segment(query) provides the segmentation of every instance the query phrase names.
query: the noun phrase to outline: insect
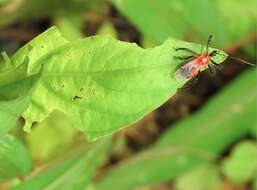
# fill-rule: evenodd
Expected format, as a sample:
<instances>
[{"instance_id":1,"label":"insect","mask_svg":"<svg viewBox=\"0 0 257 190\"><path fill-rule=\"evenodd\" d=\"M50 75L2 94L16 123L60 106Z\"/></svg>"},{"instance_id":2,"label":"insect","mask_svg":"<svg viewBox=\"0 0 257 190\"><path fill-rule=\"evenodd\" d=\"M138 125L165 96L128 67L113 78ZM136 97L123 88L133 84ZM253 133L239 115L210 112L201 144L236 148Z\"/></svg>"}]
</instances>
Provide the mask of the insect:
<instances>
[{"instance_id":1,"label":"insect","mask_svg":"<svg viewBox=\"0 0 257 190\"><path fill-rule=\"evenodd\" d=\"M200 54L194 51L187 48L175 48L176 51L182 50L191 53L192 55L185 57L179 57L175 56L175 58L177 58L180 60L187 61L186 63L175 72L175 79L179 80L184 79L189 79L198 76L203 69L207 66L212 74L213 73L215 72L211 66L210 64L219 65L211 58L218 54L226 57L232 59L251 65L254 65L246 61L239 58L233 57L226 55L221 54L216 50L209 52L209 47L213 39L213 35L210 35L208 39L205 52L202 54Z\"/></svg>"}]
</instances>

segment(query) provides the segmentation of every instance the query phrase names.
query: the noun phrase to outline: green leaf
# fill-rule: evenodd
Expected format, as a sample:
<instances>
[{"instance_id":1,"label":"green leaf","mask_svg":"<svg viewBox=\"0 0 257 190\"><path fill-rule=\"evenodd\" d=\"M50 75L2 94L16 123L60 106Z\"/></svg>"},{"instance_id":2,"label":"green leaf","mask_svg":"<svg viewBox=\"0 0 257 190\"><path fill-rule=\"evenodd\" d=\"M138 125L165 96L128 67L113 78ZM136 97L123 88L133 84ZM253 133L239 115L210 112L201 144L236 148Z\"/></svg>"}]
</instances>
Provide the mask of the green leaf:
<instances>
[{"instance_id":1,"label":"green leaf","mask_svg":"<svg viewBox=\"0 0 257 190\"><path fill-rule=\"evenodd\" d=\"M10 1L12 0L0 0L0 6L1 6L9 2Z\"/></svg>"},{"instance_id":2,"label":"green leaf","mask_svg":"<svg viewBox=\"0 0 257 190\"><path fill-rule=\"evenodd\" d=\"M34 160L37 160L37 162L41 161L45 161L55 157L61 153L63 153L74 143L75 131L71 126L71 125L68 120L63 113L55 111L52 114L41 123L34 128L33 128L32 132L26 135L26 142L28 146ZM60 139L60 134L62 134L62 136ZM46 139L47 136L47 141Z\"/></svg>"},{"instance_id":3,"label":"green leaf","mask_svg":"<svg viewBox=\"0 0 257 190\"><path fill-rule=\"evenodd\" d=\"M21 97L14 100L6 101L0 101L0 137L7 133L10 129L14 127L17 122L18 119L21 115L27 108L29 104L29 97L28 97L24 96L26 97Z\"/></svg>"},{"instance_id":4,"label":"green leaf","mask_svg":"<svg viewBox=\"0 0 257 190\"><path fill-rule=\"evenodd\" d=\"M26 174L31 170L32 166L31 158L30 157L28 152L23 144L18 140L14 137L10 135L6 135L1 137L0 138L0 182L4 180L5 180L16 177L25 175Z\"/></svg>"},{"instance_id":5,"label":"green leaf","mask_svg":"<svg viewBox=\"0 0 257 190\"><path fill-rule=\"evenodd\" d=\"M256 124L256 119L257 109L255 105L257 104L255 85L253 85L256 80L256 69L252 69L245 73L228 86L219 94L214 98L208 102L204 108L193 115L185 119L178 123L164 134L159 141L156 146L161 146L180 145L199 148L213 152L217 154L225 150L227 146L231 145L234 142L239 139L244 135L248 133L251 127ZM245 93L238 93L243 92Z\"/></svg>"},{"instance_id":6,"label":"green leaf","mask_svg":"<svg viewBox=\"0 0 257 190\"><path fill-rule=\"evenodd\" d=\"M143 32L149 40L155 41L157 43L162 43L167 37L171 36L182 39L189 36L192 41L198 41L205 42L209 34L213 34L215 38L214 44L220 44L226 42L228 35L226 27L222 17L219 13L212 0L197 1L193 0L185 0L181 1L177 0L162 0L158 1L140 0L122 0L124 1L116 0L109 0Z\"/></svg>"},{"instance_id":7,"label":"green leaf","mask_svg":"<svg viewBox=\"0 0 257 190\"><path fill-rule=\"evenodd\" d=\"M22 65L28 65L27 72L26 74L31 75L36 74L38 73L41 66L44 62L41 59L48 57L50 53L56 50L58 48L70 42L62 36L62 35L56 27L51 27L46 31L41 34L37 37L32 40L24 46L21 48L19 50L11 59L11 61L12 65L17 66L15 67Z\"/></svg>"},{"instance_id":8,"label":"green leaf","mask_svg":"<svg viewBox=\"0 0 257 190\"><path fill-rule=\"evenodd\" d=\"M163 182L182 174L189 169L191 169L196 165L202 162L206 162L213 158L213 155L194 149L187 149L179 147L168 147L164 148L156 148L145 151L136 155L131 158L120 163L118 166L106 173L104 177L100 179L96 186L98 190L103 190L107 189L116 190L128 190L133 189L140 186L152 184L156 182Z\"/></svg>"},{"instance_id":9,"label":"green leaf","mask_svg":"<svg viewBox=\"0 0 257 190\"><path fill-rule=\"evenodd\" d=\"M95 173L96 169L102 164L106 157L106 154L110 145L110 139L104 139L104 140L92 145L87 149L81 152L75 156L52 168L47 170L23 183L10 189L15 190L60 190L58 189L67 190L75 189L78 190L84 190L90 183L92 177Z\"/></svg>"},{"instance_id":10,"label":"green leaf","mask_svg":"<svg viewBox=\"0 0 257 190\"><path fill-rule=\"evenodd\" d=\"M6 61L8 60L7 54L3 54L3 58L9 67L5 67L0 70L0 100L10 100L18 98L16 97L24 96L28 95L32 87L36 81L38 76L37 72L38 73L41 67L42 62L36 65L33 63L37 62L44 57L48 55L53 51L59 47L68 43L69 43L62 35L56 27L52 27L46 31L35 38L28 43L17 51L12 57L10 61Z\"/></svg>"},{"instance_id":11,"label":"green leaf","mask_svg":"<svg viewBox=\"0 0 257 190\"><path fill-rule=\"evenodd\" d=\"M174 73L181 62L174 58L174 56L180 54L174 50L174 47L186 47L201 52L202 46L198 44L189 43L170 38L162 45L155 48L144 50L133 43L121 42L109 36L95 36L64 45L40 59L31 55L28 65L30 75L37 72L42 64L43 66L39 78L33 87L32 92L31 103L29 107L23 115L26 120L25 130L29 130L33 122L37 121L41 122L46 117L54 110L59 110L66 114L71 120L73 125L82 131L86 132L87 137L91 139L95 139L114 132L123 127L128 126L165 102L167 99L175 94L178 88L182 86L186 81L175 80ZM223 56L217 56L213 59L219 63L226 58ZM37 47L32 46L32 50L38 51Z\"/></svg>"},{"instance_id":12,"label":"green leaf","mask_svg":"<svg viewBox=\"0 0 257 190\"><path fill-rule=\"evenodd\" d=\"M179 176L175 183L175 190L213 190L222 189L222 183L217 166L208 164L209 165L204 165L188 172L184 174L181 176Z\"/></svg>"},{"instance_id":13,"label":"green leaf","mask_svg":"<svg viewBox=\"0 0 257 190\"><path fill-rule=\"evenodd\" d=\"M255 177L256 177L257 167L257 156L256 143L253 141L244 141L246 142L242 142L236 146L230 156L223 162L222 169L223 172L226 176L229 179L233 182L238 183L244 183L248 182Z\"/></svg>"},{"instance_id":14,"label":"green leaf","mask_svg":"<svg viewBox=\"0 0 257 190\"><path fill-rule=\"evenodd\" d=\"M181 1L177 0L161 0L157 1L141 0L108 0L111 2L118 8L120 12L126 16L150 41L154 41L156 43L161 43L169 36L171 36L182 39L192 39L190 40L204 43L208 35L212 34L215 38L214 44L218 47L231 47L234 43L238 43L242 44L249 36L255 34L255 25L257 17L255 8L256 6L256 1L254 0L237 1L231 0L226 1L222 0L203 0L199 1L191 0L185 0Z\"/></svg>"},{"instance_id":15,"label":"green leaf","mask_svg":"<svg viewBox=\"0 0 257 190\"><path fill-rule=\"evenodd\" d=\"M250 133L252 136L256 138L257 136L257 125L253 125L250 129Z\"/></svg>"},{"instance_id":16,"label":"green leaf","mask_svg":"<svg viewBox=\"0 0 257 190\"><path fill-rule=\"evenodd\" d=\"M197 162L189 156L183 156L190 154L190 151L195 150L205 153L213 154L217 155L226 149L230 145L248 132L253 123L256 123L256 116L257 112L256 107L257 102L256 97L256 90L254 86L254 81L256 81L256 69L252 71L248 71L227 87L219 94L210 101L202 110L188 118L180 122L165 132L163 136L157 141L152 148L137 155L122 163L111 170L99 180L98 185L100 189L123 189L121 190L132 189L144 185L162 182L177 177L183 173L188 171L194 167L207 161L209 159L202 159ZM147 153L158 149L177 150L183 149L184 153L178 152L169 156L157 152L155 157ZM175 159L182 155L182 162L186 159L186 165L180 165ZM238 88L242 91L248 93L238 93Z\"/></svg>"},{"instance_id":17,"label":"green leaf","mask_svg":"<svg viewBox=\"0 0 257 190\"><path fill-rule=\"evenodd\" d=\"M238 1L230 0L222 1L224 0L216 0L214 2L219 10L220 13L224 19L225 22L228 30L229 36L231 42L237 43L243 40L247 40L247 38L251 38L252 37L253 40L256 32L255 24L256 26L257 13L255 8L257 5L257 1L253 0Z\"/></svg>"},{"instance_id":18,"label":"green leaf","mask_svg":"<svg viewBox=\"0 0 257 190\"><path fill-rule=\"evenodd\" d=\"M66 39L68 39L72 41L77 39L82 38L83 34L82 32L83 20L81 16L77 14L64 14L66 15L62 15L55 18L55 22L57 26Z\"/></svg>"},{"instance_id":19,"label":"green leaf","mask_svg":"<svg viewBox=\"0 0 257 190\"><path fill-rule=\"evenodd\" d=\"M256 180L254 180L252 185L253 189L253 190L257 190L257 178L254 179Z\"/></svg>"},{"instance_id":20,"label":"green leaf","mask_svg":"<svg viewBox=\"0 0 257 190\"><path fill-rule=\"evenodd\" d=\"M25 87L19 83L17 85L17 81L19 82L28 80L28 76L34 75L38 73L41 67L42 62L39 60L48 55L57 48L69 42L64 38L63 38L61 34L56 27L53 27L48 30L37 37L31 41L19 50L11 59L11 63L12 67L7 70L0 72L0 95L4 96L5 91L14 91L18 92L23 91L20 89ZM40 62L39 64L35 65L36 62Z\"/></svg>"},{"instance_id":21,"label":"green leaf","mask_svg":"<svg viewBox=\"0 0 257 190\"><path fill-rule=\"evenodd\" d=\"M6 52L1 52L0 59L0 72L2 72L2 71L7 69L11 67L10 62L11 62L9 57L8 56Z\"/></svg>"},{"instance_id":22,"label":"green leaf","mask_svg":"<svg viewBox=\"0 0 257 190\"><path fill-rule=\"evenodd\" d=\"M113 37L118 39L118 34L115 28L111 22L107 21L103 23L100 27L97 32L98 35L109 35Z\"/></svg>"},{"instance_id":23,"label":"green leaf","mask_svg":"<svg viewBox=\"0 0 257 190\"><path fill-rule=\"evenodd\" d=\"M31 20L29 21L37 20L45 18L53 17L68 13L72 13L81 14L87 11L92 10L98 10L102 8L104 4L102 0L89 0L85 1L75 0L43 0L45 1L39 0L27 0L23 1L19 0L10 0L5 3L3 7L0 7L0 27L16 22L24 20Z\"/></svg>"}]
</instances>

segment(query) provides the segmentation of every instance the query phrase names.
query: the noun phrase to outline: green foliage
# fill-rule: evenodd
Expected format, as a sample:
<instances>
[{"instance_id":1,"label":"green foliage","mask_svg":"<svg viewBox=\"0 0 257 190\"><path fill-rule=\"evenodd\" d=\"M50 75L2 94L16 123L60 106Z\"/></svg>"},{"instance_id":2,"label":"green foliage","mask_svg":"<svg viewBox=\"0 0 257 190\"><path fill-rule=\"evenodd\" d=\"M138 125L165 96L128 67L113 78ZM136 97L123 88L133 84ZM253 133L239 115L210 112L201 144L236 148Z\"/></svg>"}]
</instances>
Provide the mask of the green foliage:
<instances>
[{"instance_id":1,"label":"green foliage","mask_svg":"<svg viewBox=\"0 0 257 190\"><path fill-rule=\"evenodd\" d=\"M0 71L6 70L7 69L11 66L10 63L10 59L6 52L1 52L0 59Z\"/></svg>"},{"instance_id":2,"label":"green foliage","mask_svg":"<svg viewBox=\"0 0 257 190\"><path fill-rule=\"evenodd\" d=\"M0 101L0 138L5 134L17 124L17 121L21 114L27 109L29 102L29 97L25 96L24 97L20 97L14 100L4 101Z\"/></svg>"},{"instance_id":3,"label":"green foliage","mask_svg":"<svg viewBox=\"0 0 257 190\"><path fill-rule=\"evenodd\" d=\"M216 0L214 2L217 8L222 16L227 28L227 31L229 35L229 41L234 43L238 43L239 40L246 40L250 37L255 35L256 30L256 26L257 12L255 8L257 6L257 2L254 0L237 1L231 0Z\"/></svg>"},{"instance_id":4,"label":"green foliage","mask_svg":"<svg viewBox=\"0 0 257 190\"><path fill-rule=\"evenodd\" d=\"M242 136L248 133L250 127L256 123L256 91L253 87L253 83L248 82L256 80L256 71L254 70L244 74L215 97L201 110L197 113L180 122L164 133L164 135L157 141L153 147L125 161L115 168L109 171L98 183L99 190L108 187L112 187L109 189L132 189L139 186L161 182L177 177L182 173L190 170L195 166L208 161L215 155L217 155L226 149L230 145ZM238 93L238 88L247 93L242 94ZM157 151L159 150L167 150L165 151ZM172 152L170 154L164 152ZM150 152L157 152L155 154ZM210 157L207 155L214 155ZM119 180L117 181L118 176Z\"/></svg>"},{"instance_id":5,"label":"green foliage","mask_svg":"<svg viewBox=\"0 0 257 190\"><path fill-rule=\"evenodd\" d=\"M8 79L0 82L7 90L1 91L5 93L11 90L16 92L17 88L14 89L12 82L16 86L27 89L27 85L22 85L13 79L17 80L28 76L39 76L33 85L30 95L31 101L27 110L22 114L26 120L25 129L29 131L33 122L40 122L49 115L52 111L57 110L61 111L69 117L76 128L86 132L87 137L94 139L111 133L134 122L162 104L171 96L175 94L178 88L182 86L186 81L179 81L175 80L173 75L177 67L181 62L174 58L177 53L173 47L187 47L199 51L202 47L201 45L193 44L169 38L163 45L155 48L144 50L140 48L135 44L131 43L120 42L108 36L99 36L87 38L73 42L69 42L63 38L56 28L51 28L30 42L22 48L12 57L11 62L14 67L10 72L1 74L4 76L9 75ZM216 56L215 61L220 62L226 59L222 56ZM19 71L19 75L15 74ZM11 83L10 87L7 86Z\"/></svg>"},{"instance_id":6,"label":"green foliage","mask_svg":"<svg viewBox=\"0 0 257 190\"><path fill-rule=\"evenodd\" d=\"M251 135L256 138L257 134L257 126L255 125L254 124L252 128L251 126L250 133Z\"/></svg>"},{"instance_id":7,"label":"green foliage","mask_svg":"<svg viewBox=\"0 0 257 190\"><path fill-rule=\"evenodd\" d=\"M222 166L222 170L226 177L232 181L238 183L244 183L248 182L256 177L257 167L257 156L256 143L253 141L244 141L246 142L242 142L236 146L231 154L224 162Z\"/></svg>"},{"instance_id":8,"label":"green foliage","mask_svg":"<svg viewBox=\"0 0 257 190\"><path fill-rule=\"evenodd\" d=\"M69 121L64 114L60 112L54 111L50 116L37 126L33 128L31 133L26 134L25 139L32 156L32 158L38 162L43 161L49 160L67 151L74 143L75 130L69 126L71 126ZM61 133L61 138L59 137Z\"/></svg>"},{"instance_id":9,"label":"green foliage","mask_svg":"<svg viewBox=\"0 0 257 190\"><path fill-rule=\"evenodd\" d=\"M257 179L256 177L253 183L253 190L257 190Z\"/></svg>"},{"instance_id":10,"label":"green foliage","mask_svg":"<svg viewBox=\"0 0 257 190\"><path fill-rule=\"evenodd\" d=\"M84 132L89 139L96 139L112 133L135 122L159 106L176 93L186 81L176 81L173 75L181 61L174 59L174 55L184 55L185 52L175 52L173 47L185 47L201 52L203 47L198 44L184 42L177 39L206 43L207 36L211 34L215 36L214 45L233 53L242 46L251 61L256 59L256 44L244 46L256 36L257 0L238 1L230 0L163 0L157 1L139 0L108 0L142 32L137 36L142 46L150 49L143 49L132 43L126 43L113 39L126 33L127 24L107 3L102 16L88 15L88 11L102 9L103 0L0 0L0 27L13 24L10 29L25 25L32 20L44 19L57 25L60 31L53 27L40 35L21 48L10 59L5 52L0 57L0 182L10 181L6 186L12 186L12 182L16 183L14 190L39 189L95 189L128 190L147 185L173 180L174 189L179 190L221 189L218 168L212 163L233 144L250 133L246 138L256 138L256 83L256 70L248 71L226 87L199 111L170 127L157 142L145 150L112 167L97 180L95 187L92 178L107 157L116 158L124 157L131 153L127 146L127 136L120 135L112 146L111 139L104 139L85 148L71 151L81 142L76 129ZM250 140L238 144L222 163L221 168L224 176L232 183L251 183L256 176L256 143ZM60 160L51 164L42 171L28 175L32 167L31 159L28 150L35 161L34 166L61 154ZM25 120L25 129L32 132L21 137L26 143L28 151L21 142L7 133L17 131L22 122L21 115ZM83 31L88 21L96 27L102 23L97 32L100 36L95 36L83 39ZM41 20L32 24L36 31L41 30ZM214 61L221 63L225 58L217 55ZM19 176L25 176L26 181L19 181ZM226 68L222 74L230 75ZM256 180L252 187L256 189ZM0 31L0 38L5 37ZM102 35L107 34L113 37L103 36ZM156 48L156 44L162 44Z\"/></svg>"},{"instance_id":11,"label":"green foliage","mask_svg":"<svg viewBox=\"0 0 257 190\"><path fill-rule=\"evenodd\" d=\"M11 67L5 70L0 73L0 96L11 99L17 98L19 96L23 95L27 95L35 78L29 77L35 75L39 72L42 62L38 65L34 64L41 58L48 55L48 53L65 44L69 42L66 39L62 37L61 33L54 28L52 28L46 33L41 34L38 38L36 38L20 49L11 59Z\"/></svg>"},{"instance_id":12,"label":"green foliage","mask_svg":"<svg viewBox=\"0 0 257 190\"><path fill-rule=\"evenodd\" d=\"M163 135L157 144L157 146L181 145L200 148L216 153L224 151L226 147L237 140L243 135L247 134L252 126L256 124L257 107L255 106L257 102L256 97L256 90L254 87L254 83L256 83L256 70L253 69L247 72L239 78L232 84L226 87L223 92L207 103L207 104L202 110L180 122L176 126L176 127L169 130ZM238 89L245 93L238 93Z\"/></svg>"},{"instance_id":13,"label":"green foliage","mask_svg":"<svg viewBox=\"0 0 257 190\"><path fill-rule=\"evenodd\" d=\"M112 24L113 23L107 22L105 22L105 24L104 22L98 30L97 33L99 35L110 35L115 38L118 38L118 36L117 32Z\"/></svg>"},{"instance_id":14,"label":"green foliage","mask_svg":"<svg viewBox=\"0 0 257 190\"><path fill-rule=\"evenodd\" d=\"M32 169L32 166L31 159L27 150L23 144L18 140L14 137L10 135L5 135L0 137L0 182L12 178L25 175Z\"/></svg>"},{"instance_id":15,"label":"green foliage","mask_svg":"<svg viewBox=\"0 0 257 190\"><path fill-rule=\"evenodd\" d=\"M65 38L71 40L69 41L80 39L78 38L82 38L83 34L82 33L82 26L83 24L81 16L78 14L74 14L72 15L63 15L56 17L55 21L56 25L60 31L64 36Z\"/></svg>"},{"instance_id":16,"label":"green foliage","mask_svg":"<svg viewBox=\"0 0 257 190\"><path fill-rule=\"evenodd\" d=\"M215 36L215 44L220 47L227 46L238 41L246 36L255 32L255 25L257 16L254 7L256 7L256 0L238 1L231 0L227 1L221 0L216 1L212 0L199 1L191 0L186 0L182 1L176 0L162 0L158 1L140 0L108 0L111 2L125 15L151 40L157 43L163 42L169 35L180 39L189 38L195 41L205 42L208 35L211 34Z\"/></svg>"},{"instance_id":17,"label":"green foliage","mask_svg":"<svg viewBox=\"0 0 257 190\"><path fill-rule=\"evenodd\" d=\"M5 3L3 7L0 7L0 26L4 26L8 24L22 20L35 20L49 17L53 17L61 15L68 13L73 14L80 14L86 11L91 10L99 10L103 5L103 0L88 0L84 1L76 0L43 0L45 1L39 0L13 0Z\"/></svg>"},{"instance_id":18,"label":"green foliage","mask_svg":"<svg viewBox=\"0 0 257 190\"><path fill-rule=\"evenodd\" d=\"M102 164L106 157L106 154L110 146L110 139L105 139L100 142L96 143L92 145L88 148L82 151L71 158L57 165L52 168L40 173L36 176L25 182L10 189L13 190L40 190L44 189L53 190L60 190L58 189L67 190L75 189L78 190L83 190L89 186L91 179L94 174L96 169Z\"/></svg>"},{"instance_id":19,"label":"green foliage","mask_svg":"<svg viewBox=\"0 0 257 190\"><path fill-rule=\"evenodd\" d=\"M0 0L0 6L4 5L5 4L9 1L11 0Z\"/></svg>"},{"instance_id":20,"label":"green foliage","mask_svg":"<svg viewBox=\"0 0 257 190\"><path fill-rule=\"evenodd\" d=\"M175 190L213 190L222 189L222 184L221 179L219 175L219 171L216 165L205 165L200 167L199 167L184 174L177 179L175 185Z\"/></svg>"},{"instance_id":21,"label":"green foliage","mask_svg":"<svg viewBox=\"0 0 257 190\"><path fill-rule=\"evenodd\" d=\"M206 152L200 151L196 149L189 149L182 147L167 147L165 148L155 148L148 150L142 152L127 160L123 162L118 166L109 171L96 185L96 189L101 190L105 190L107 186L108 189L117 190L129 190L138 187L151 184L158 182L164 182L170 179L178 176L192 168L199 163L206 162L214 157Z\"/></svg>"}]
</instances>

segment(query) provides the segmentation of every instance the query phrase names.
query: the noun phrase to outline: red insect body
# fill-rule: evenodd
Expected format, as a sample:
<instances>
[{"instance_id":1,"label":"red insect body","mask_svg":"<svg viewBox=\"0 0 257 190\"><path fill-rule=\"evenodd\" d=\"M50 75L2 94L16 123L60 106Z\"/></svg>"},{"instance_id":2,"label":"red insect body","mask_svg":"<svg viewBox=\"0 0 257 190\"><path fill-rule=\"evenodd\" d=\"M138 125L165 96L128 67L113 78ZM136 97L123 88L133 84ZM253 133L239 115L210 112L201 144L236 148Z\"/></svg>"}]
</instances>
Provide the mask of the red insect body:
<instances>
[{"instance_id":1,"label":"red insect body","mask_svg":"<svg viewBox=\"0 0 257 190\"><path fill-rule=\"evenodd\" d=\"M200 71L210 63L211 58L209 54L210 53L205 53L195 58L194 60L190 61L184 65L178 70L175 73L175 78L178 79L183 79L192 78L196 76L199 72Z\"/></svg>"},{"instance_id":2,"label":"red insect body","mask_svg":"<svg viewBox=\"0 0 257 190\"><path fill-rule=\"evenodd\" d=\"M226 55L220 54L217 50L213 50L213 51L209 53L208 49L213 37L210 35L208 39L205 53L204 53L200 55L198 53L186 48L177 48L175 49L176 51L181 50L186 50L192 53L193 55L194 56L189 56L191 59L191 57L195 57L194 59L188 62L175 72L175 78L179 80L183 79L181 80L192 78L198 75L200 71L201 71L212 62L213 64L218 65L215 61L211 59L213 57L217 55L217 54L225 57L245 63L249 65L253 65L253 64L239 58L233 57ZM182 61L184 59L180 57L179 57Z\"/></svg>"},{"instance_id":3,"label":"red insect body","mask_svg":"<svg viewBox=\"0 0 257 190\"><path fill-rule=\"evenodd\" d=\"M196 58L195 61L199 66L204 66L209 64L211 59L210 55L208 54L210 53L205 53L201 55Z\"/></svg>"}]
</instances>

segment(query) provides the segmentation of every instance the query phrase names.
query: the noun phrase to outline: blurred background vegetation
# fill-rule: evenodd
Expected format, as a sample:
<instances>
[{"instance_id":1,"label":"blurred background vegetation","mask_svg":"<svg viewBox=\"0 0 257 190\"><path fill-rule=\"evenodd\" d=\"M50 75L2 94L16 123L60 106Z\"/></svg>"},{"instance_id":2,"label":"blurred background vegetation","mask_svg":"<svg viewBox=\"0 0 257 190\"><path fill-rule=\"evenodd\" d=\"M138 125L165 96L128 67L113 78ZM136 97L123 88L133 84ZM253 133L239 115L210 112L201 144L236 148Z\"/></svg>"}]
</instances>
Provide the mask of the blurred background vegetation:
<instances>
[{"instance_id":1,"label":"blurred background vegetation","mask_svg":"<svg viewBox=\"0 0 257 190\"><path fill-rule=\"evenodd\" d=\"M214 76L207 71L202 73L198 84L186 89L181 90L164 105L133 125L120 131L112 136L93 143L87 142L83 134L72 129L68 121L62 113L55 112L41 124L35 126L30 134L24 133L19 127L11 132L14 136L0 137L0 189L34 190L49 189L128 190L132 189L143 190L244 190L257 189L257 158L256 143L257 113L256 68L232 61L227 60ZM10 55L27 42L51 26L56 24L68 40L74 40L87 36L99 34L107 34L124 41L135 42L142 47L149 48L160 44L169 36L184 40L205 44L209 34L215 36L213 47L222 49L232 55L256 63L256 32L257 0L120 0L0 0L0 50L5 51Z\"/></svg>"}]
</instances>

